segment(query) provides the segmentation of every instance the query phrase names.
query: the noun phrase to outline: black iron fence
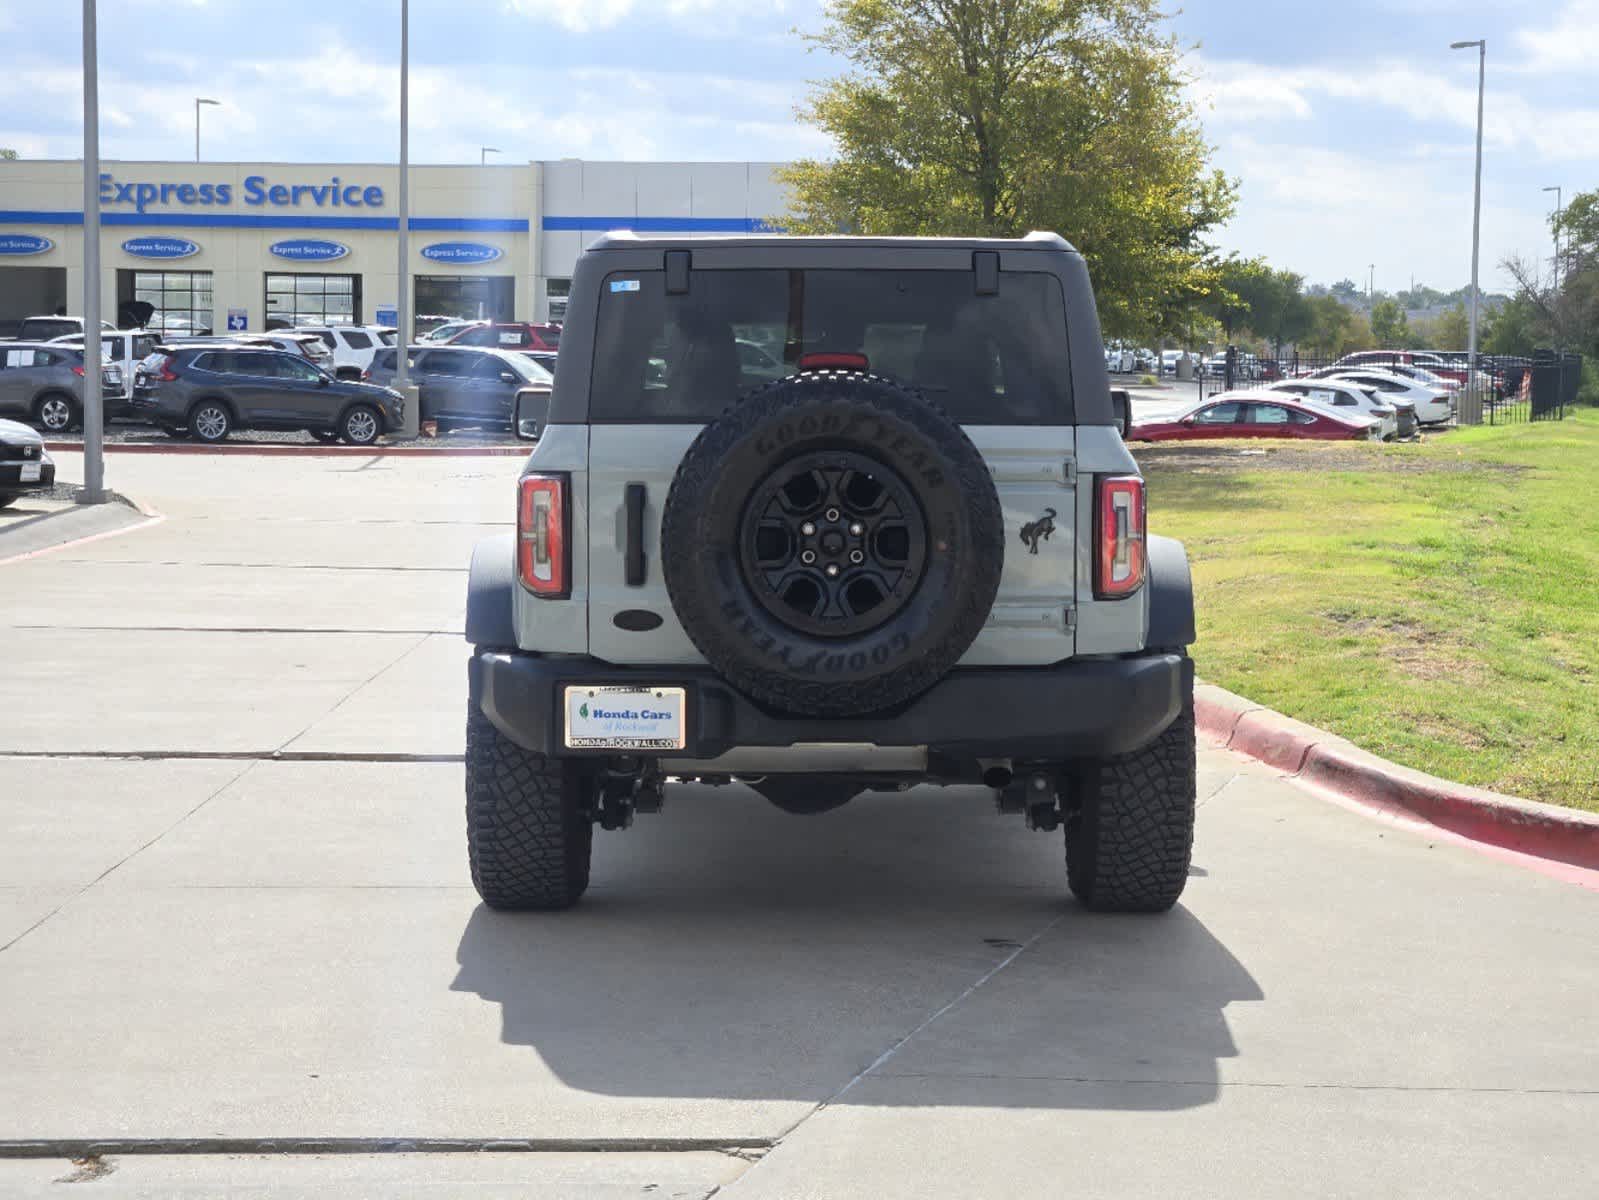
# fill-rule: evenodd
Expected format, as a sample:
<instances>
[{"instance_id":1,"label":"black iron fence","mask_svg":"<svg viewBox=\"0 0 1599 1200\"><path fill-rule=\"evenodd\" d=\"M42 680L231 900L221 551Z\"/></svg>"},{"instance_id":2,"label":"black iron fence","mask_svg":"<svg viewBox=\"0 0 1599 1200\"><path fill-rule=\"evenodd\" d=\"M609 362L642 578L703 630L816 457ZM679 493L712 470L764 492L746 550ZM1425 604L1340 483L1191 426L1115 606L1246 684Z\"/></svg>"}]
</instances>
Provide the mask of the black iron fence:
<instances>
[{"instance_id":1,"label":"black iron fence","mask_svg":"<svg viewBox=\"0 0 1599 1200\"><path fill-rule=\"evenodd\" d=\"M1232 349L1196 363L1194 384L1200 400L1227 391L1266 386L1285 380L1299 380L1365 371L1384 371L1411 379L1422 386L1449 393L1459 424L1500 424L1562 419L1575 403L1582 372L1582 355L1543 351L1531 357L1479 355L1475 374L1471 373L1467 354L1451 352L1364 351L1334 359L1293 354L1279 358L1263 358Z\"/></svg>"}]
</instances>

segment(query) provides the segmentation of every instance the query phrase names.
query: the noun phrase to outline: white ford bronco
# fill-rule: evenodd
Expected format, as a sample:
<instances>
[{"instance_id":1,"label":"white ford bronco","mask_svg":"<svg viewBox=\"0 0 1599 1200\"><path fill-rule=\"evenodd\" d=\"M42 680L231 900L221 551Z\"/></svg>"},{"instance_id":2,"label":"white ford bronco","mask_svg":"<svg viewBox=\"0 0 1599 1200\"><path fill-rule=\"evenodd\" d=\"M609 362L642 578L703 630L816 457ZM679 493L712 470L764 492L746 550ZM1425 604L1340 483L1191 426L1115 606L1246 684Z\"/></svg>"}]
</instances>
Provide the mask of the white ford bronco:
<instances>
[{"instance_id":1,"label":"white ford bronco","mask_svg":"<svg viewBox=\"0 0 1599 1200\"><path fill-rule=\"evenodd\" d=\"M793 814L822 813L866 791L898 792L920 783L981 786L1036 830L1064 829L1067 884L1095 911L1166 911L1188 877L1195 807L1191 585L1183 546L1145 533L1144 484L1124 443L1127 397L1111 390L1085 261L1055 234L1010 240L846 238L644 238L626 234L603 237L577 263L547 424L518 481L517 533L483 541L472 558L465 634L472 647L466 745L467 834L472 880L493 908L555 910L575 904L588 885L592 828L625 829L636 812L657 812L670 782L741 783Z\"/></svg>"}]
</instances>

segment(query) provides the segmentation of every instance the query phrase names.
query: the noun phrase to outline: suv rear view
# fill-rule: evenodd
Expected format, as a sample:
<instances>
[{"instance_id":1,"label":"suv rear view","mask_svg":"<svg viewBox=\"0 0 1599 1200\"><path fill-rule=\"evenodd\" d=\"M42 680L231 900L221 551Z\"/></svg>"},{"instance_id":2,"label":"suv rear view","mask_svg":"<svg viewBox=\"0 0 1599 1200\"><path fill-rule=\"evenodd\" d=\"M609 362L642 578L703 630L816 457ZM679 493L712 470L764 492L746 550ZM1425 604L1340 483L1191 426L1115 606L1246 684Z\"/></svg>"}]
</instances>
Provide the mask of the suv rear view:
<instances>
[{"instance_id":1,"label":"suv rear view","mask_svg":"<svg viewBox=\"0 0 1599 1200\"><path fill-rule=\"evenodd\" d=\"M1066 828L1068 882L1093 909L1151 911L1170 907L1186 881L1194 808L1191 590L1181 545L1144 534L1143 483L1120 435L1083 259L1052 234L1014 241L939 239L603 239L578 262L548 426L519 483L518 534L479 545L469 586L468 847L475 884L491 906L554 909L575 902L587 883L591 827L620 828L661 804L666 779L746 782L779 808L808 815L839 806L866 790L899 791L918 783L981 785L1036 829Z\"/></svg>"}]
</instances>

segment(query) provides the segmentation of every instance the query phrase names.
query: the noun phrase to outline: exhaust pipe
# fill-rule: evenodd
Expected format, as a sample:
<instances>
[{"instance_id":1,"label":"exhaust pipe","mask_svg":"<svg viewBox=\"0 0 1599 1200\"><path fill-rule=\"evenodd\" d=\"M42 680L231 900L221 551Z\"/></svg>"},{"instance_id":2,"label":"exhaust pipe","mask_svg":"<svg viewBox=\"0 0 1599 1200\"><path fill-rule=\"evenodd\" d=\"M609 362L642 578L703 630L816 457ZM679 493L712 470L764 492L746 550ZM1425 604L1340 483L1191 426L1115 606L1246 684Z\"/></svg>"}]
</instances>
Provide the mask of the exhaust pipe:
<instances>
[{"instance_id":1,"label":"exhaust pipe","mask_svg":"<svg viewBox=\"0 0 1599 1200\"><path fill-rule=\"evenodd\" d=\"M990 759L988 760L979 760L982 782L992 789L1001 790L1011 785L1014 777L1011 759Z\"/></svg>"}]
</instances>

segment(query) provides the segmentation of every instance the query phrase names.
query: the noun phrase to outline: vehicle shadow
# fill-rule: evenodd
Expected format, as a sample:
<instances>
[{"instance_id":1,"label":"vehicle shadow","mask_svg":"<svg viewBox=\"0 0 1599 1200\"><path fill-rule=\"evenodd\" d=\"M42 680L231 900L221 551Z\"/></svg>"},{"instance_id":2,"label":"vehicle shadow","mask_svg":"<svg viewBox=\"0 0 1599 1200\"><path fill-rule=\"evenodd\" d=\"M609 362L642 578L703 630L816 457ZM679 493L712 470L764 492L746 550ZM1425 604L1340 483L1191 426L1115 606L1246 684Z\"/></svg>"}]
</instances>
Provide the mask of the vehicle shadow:
<instances>
[{"instance_id":1,"label":"vehicle shadow","mask_svg":"<svg viewBox=\"0 0 1599 1200\"><path fill-rule=\"evenodd\" d=\"M1223 1013L1227 1003L1263 997L1245 967L1185 908L1159 917L1100 917L1082 911L1065 893L1059 836L1030 835L1017 820L997 817L979 789L922 789L900 796L867 796L824 818L799 818L776 812L744 788L679 788L661 818L643 818L627 836L599 835L593 888L582 906L562 915L503 914L477 907L461 935L454 988L499 1006L502 1042L530 1047L567 1086L612 1096L825 1101L929 1016L960 999L902 1046L874 1077L914 1079L914 1103L955 1103L962 1081L986 1080L985 1104L993 1104L993 1081L1017 1080L1015 1105L1161 1110L1206 1104L1218 1094L1218 1060L1237 1054ZM851 1103L881 1103L897 1089L853 1089ZM970 989L1025 944L1004 968Z\"/></svg>"}]
</instances>

